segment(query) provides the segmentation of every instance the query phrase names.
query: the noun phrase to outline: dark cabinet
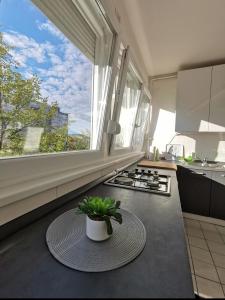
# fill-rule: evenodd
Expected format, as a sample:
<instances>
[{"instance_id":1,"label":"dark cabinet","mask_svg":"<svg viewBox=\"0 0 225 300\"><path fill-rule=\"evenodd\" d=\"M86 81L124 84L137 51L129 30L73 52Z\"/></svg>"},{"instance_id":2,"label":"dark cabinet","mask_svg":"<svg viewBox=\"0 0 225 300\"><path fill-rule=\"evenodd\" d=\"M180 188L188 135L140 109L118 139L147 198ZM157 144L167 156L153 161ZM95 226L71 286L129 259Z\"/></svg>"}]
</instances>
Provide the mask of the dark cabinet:
<instances>
[{"instance_id":1,"label":"dark cabinet","mask_svg":"<svg viewBox=\"0 0 225 300\"><path fill-rule=\"evenodd\" d=\"M216 218L225 220L225 173L223 172L213 172L212 179L211 201L210 214L210 216Z\"/></svg>"},{"instance_id":2,"label":"dark cabinet","mask_svg":"<svg viewBox=\"0 0 225 300\"><path fill-rule=\"evenodd\" d=\"M178 167L177 174L178 184L181 202L182 210L185 212L207 216L211 215L210 214L211 190L211 173L203 170L193 170L179 166Z\"/></svg>"}]
</instances>

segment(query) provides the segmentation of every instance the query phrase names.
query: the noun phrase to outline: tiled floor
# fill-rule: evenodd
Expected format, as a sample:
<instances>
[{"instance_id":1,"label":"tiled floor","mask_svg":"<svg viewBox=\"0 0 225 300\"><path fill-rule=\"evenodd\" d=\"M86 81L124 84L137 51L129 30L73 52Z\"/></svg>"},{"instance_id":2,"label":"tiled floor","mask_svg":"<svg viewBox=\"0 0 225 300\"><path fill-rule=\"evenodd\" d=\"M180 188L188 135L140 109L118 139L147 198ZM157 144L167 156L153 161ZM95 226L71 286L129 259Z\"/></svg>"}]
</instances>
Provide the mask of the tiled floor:
<instances>
[{"instance_id":1,"label":"tiled floor","mask_svg":"<svg viewBox=\"0 0 225 300\"><path fill-rule=\"evenodd\" d=\"M201 221L184 218L189 257L194 289L199 296L205 298L225 298L225 227L220 226Z\"/></svg>"}]
</instances>

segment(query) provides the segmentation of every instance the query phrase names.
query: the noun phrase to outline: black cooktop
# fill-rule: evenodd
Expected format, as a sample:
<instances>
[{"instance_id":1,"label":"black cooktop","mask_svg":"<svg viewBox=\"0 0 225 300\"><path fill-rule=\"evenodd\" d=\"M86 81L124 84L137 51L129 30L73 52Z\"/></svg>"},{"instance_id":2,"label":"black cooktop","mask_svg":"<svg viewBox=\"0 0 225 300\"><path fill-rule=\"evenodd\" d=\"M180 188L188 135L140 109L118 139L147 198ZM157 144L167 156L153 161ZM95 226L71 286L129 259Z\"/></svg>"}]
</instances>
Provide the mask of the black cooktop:
<instances>
[{"instance_id":1,"label":"black cooktop","mask_svg":"<svg viewBox=\"0 0 225 300\"><path fill-rule=\"evenodd\" d=\"M146 192L170 196L171 177L167 175L162 174L155 170L147 169L143 169L137 168L133 170L124 170L120 172L111 178L104 182L104 183L108 185L131 189L138 190Z\"/></svg>"}]
</instances>

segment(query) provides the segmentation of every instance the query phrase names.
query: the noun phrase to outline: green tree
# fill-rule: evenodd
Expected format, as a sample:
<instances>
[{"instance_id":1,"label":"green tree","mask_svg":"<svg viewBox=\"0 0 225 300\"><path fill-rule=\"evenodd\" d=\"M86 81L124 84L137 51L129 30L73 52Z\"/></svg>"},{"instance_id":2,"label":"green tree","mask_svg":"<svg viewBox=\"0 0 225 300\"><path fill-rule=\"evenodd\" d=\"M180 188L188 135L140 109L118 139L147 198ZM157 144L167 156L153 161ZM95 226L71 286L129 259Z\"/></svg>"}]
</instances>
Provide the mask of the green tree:
<instances>
[{"instance_id":1,"label":"green tree","mask_svg":"<svg viewBox=\"0 0 225 300\"><path fill-rule=\"evenodd\" d=\"M57 104L50 106L47 103L47 99L43 98L40 93L40 81L36 75L29 79L24 79L22 75L17 71L18 65L12 58L9 53L10 47L4 42L2 33L0 33L0 152L3 150L8 150L12 152L21 154L22 152L24 140L24 132L27 127L40 127L44 128L44 132L49 131L49 120L56 114ZM35 104L38 104L38 109L35 109Z\"/></svg>"},{"instance_id":2,"label":"green tree","mask_svg":"<svg viewBox=\"0 0 225 300\"><path fill-rule=\"evenodd\" d=\"M39 151L40 149L40 152L48 153L49 152L56 152L65 151L67 150L67 146L66 143L68 135L67 134L67 128L66 126L61 128L55 129L52 131L47 131L42 134L42 136Z\"/></svg>"},{"instance_id":3,"label":"green tree","mask_svg":"<svg viewBox=\"0 0 225 300\"><path fill-rule=\"evenodd\" d=\"M71 151L72 150L86 150L90 149L90 132L88 131L84 131L84 132L78 135L74 136L68 136L67 143L67 149Z\"/></svg>"}]
</instances>

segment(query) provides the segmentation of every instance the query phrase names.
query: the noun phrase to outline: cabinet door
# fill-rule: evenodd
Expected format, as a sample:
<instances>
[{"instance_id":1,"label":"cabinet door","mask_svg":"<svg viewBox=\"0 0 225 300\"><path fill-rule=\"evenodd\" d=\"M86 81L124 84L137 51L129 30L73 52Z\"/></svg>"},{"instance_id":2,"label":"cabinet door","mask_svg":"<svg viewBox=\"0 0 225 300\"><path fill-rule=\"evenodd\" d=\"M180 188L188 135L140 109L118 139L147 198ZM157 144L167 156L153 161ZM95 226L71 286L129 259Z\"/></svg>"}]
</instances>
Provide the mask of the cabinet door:
<instances>
[{"instance_id":1,"label":"cabinet door","mask_svg":"<svg viewBox=\"0 0 225 300\"><path fill-rule=\"evenodd\" d=\"M214 172L212 178L212 188L211 199L210 216L216 218L225 220L225 172Z\"/></svg>"},{"instance_id":2,"label":"cabinet door","mask_svg":"<svg viewBox=\"0 0 225 300\"><path fill-rule=\"evenodd\" d=\"M179 190L180 197L182 210L186 212L205 216L209 216L210 206L211 182L211 172L206 172L202 170L194 170L178 167L177 176L178 180Z\"/></svg>"},{"instance_id":3,"label":"cabinet door","mask_svg":"<svg viewBox=\"0 0 225 300\"><path fill-rule=\"evenodd\" d=\"M212 75L211 97L210 107L209 122L209 131L212 132L225 132L225 65L220 65L216 66L213 66Z\"/></svg>"},{"instance_id":4,"label":"cabinet door","mask_svg":"<svg viewBox=\"0 0 225 300\"><path fill-rule=\"evenodd\" d=\"M210 100L210 91L211 77L212 67L208 67L204 68L200 68L191 70L181 71L178 74L177 92L176 113L176 132L203 132L208 131L209 106Z\"/></svg>"}]
</instances>

